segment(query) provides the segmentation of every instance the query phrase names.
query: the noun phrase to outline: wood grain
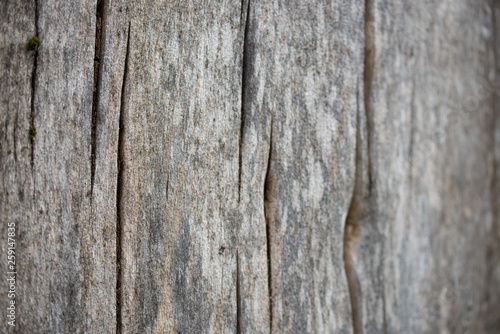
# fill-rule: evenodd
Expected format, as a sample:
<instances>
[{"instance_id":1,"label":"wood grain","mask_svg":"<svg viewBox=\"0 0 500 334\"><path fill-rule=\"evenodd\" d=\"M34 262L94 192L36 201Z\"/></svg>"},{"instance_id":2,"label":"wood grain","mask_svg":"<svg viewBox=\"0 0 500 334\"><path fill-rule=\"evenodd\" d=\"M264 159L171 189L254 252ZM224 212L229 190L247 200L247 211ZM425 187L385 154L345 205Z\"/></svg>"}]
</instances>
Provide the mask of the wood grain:
<instances>
[{"instance_id":1,"label":"wood grain","mask_svg":"<svg viewBox=\"0 0 500 334\"><path fill-rule=\"evenodd\" d=\"M0 87L0 188L0 230L1 234L0 253L2 260L2 278L0 282L0 315L2 319L2 328L6 333L7 327L7 308L10 299L8 295L10 286L7 281L8 273L12 271L8 266L8 229L14 223L16 230L16 251L19 253L15 269L19 272L17 290L19 296L16 301L17 321L19 325L19 306L20 300L26 300L21 289L22 285L29 282L21 280L21 268L30 268L26 265L26 257L22 260L22 248L26 248L31 241L25 233L33 224L33 217L34 213L33 204L34 186L31 160L32 148L29 131L32 124L32 78L34 71L35 51L26 51L26 43L36 34L35 21L35 2L18 2L10 1L0 6L0 15L2 19L0 25L0 73L2 80ZM27 272L24 277L29 277Z\"/></svg>"},{"instance_id":2,"label":"wood grain","mask_svg":"<svg viewBox=\"0 0 500 334\"><path fill-rule=\"evenodd\" d=\"M349 332L351 328L349 297L343 262L343 231L354 180L354 161L356 129L357 99L362 80L363 18L363 4L359 2L327 1L323 2L305 1L272 2L250 1L248 58L245 74L242 182L242 199L245 207L242 230L248 232L240 261L241 267L242 328L247 332L295 333L316 332ZM269 329L256 326L248 309L260 309L264 292L255 294L252 284L261 283L261 291L269 290L270 300ZM262 275L257 281L247 274L247 266L259 272L267 270L257 257L266 247L268 256L268 287L262 284Z\"/></svg>"},{"instance_id":3,"label":"wood grain","mask_svg":"<svg viewBox=\"0 0 500 334\"><path fill-rule=\"evenodd\" d=\"M2 32L2 36L9 39L1 55L14 59L14 63L2 62L2 70L14 85L6 88L12 92L14 104L8 109L2 108L2 114L15 129L8 141L13 142L14 159L2 154L2 159L13 162L10 181L4 184L8 191L18 196L20 201L11 205L2 199L2 205L7 205L7 216L2 217L2 223L12 220L17 221L17 285L18 291L17 332L85 332L86 309L91 307L85 293L85 275L95 269L84 260L91 255L84 242L91 228L89 222L90 158L90 144L95 26L95 4L88 2L57 3L49 1L38 1L14 5L11 1L2 15L2 26L15 33ZM40 41L36 50L26 51L27 40L36 35ZM30 127L36 128L36 135L30 143Z\"/></svg>"},{"instance_id":4,"label":"wood grain","mask_svg":"<svg viewBox=\"0 0 500 334\"><path fill-rule=\"evenodd\" d=\"M403 1L367 1L365 68L365 113L366 133L360 149L358 184L348 222L353 233L350 245L349 268L353 302L355 331L361 333L386 332L451 332L476 333L485 332L480 315L485 306L483 293L485 288L487 240L492 231L492 206L490 188L492 181L492 144L491 125L494 120L488 81L493 71L492 40L492 10L490 2L441 2L427 1L416 6Z\"/></svg>"},{"instance_id":5,"label":"wood grain","mask_svg":"<svg viewBox=\"0 0 500 334\"><path fill-rule=\"evenodd\" d=\"M136 4L131 10L129 57L123 101L123 132L120 138L122 149L120 156L122 169L119 213L122 239L121 278L123 332L214 333L233 333L237 328L236 295L236 234L238 222L237 194L239 135L241 111L241 92L243 23L241 3L233 1L214 2L150 1Z\"/></svg>"},{"instance_id":6,"label":"wood grain","mask_svg":"<svg viewBox=\"0 0 500 334\"><path fill-rule=\"evenodd\" d=\"M500 158L499 61L500 7L494 0L427 0L417 3L399 0L316 0L130 1L126 0L58 1L48 0L8 1L0 7L0 180L0 267L6 269L8 223L16 224L17 288L16 328L0 325L0 332L43 333L497 333L499 328L500 240ZM8 286L4 269L0 283L0 317L5 322ZM36 35L40 45L28 51L25 44Z\"/></svg>"}]
</instances>

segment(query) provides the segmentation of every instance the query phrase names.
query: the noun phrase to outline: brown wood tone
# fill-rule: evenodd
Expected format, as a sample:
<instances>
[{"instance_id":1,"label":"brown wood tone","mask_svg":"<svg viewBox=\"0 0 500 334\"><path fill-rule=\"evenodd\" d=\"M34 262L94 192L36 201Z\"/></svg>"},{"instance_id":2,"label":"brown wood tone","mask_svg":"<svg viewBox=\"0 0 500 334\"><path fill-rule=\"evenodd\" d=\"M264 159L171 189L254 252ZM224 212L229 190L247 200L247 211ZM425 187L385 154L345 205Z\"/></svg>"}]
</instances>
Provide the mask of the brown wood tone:
<instances>
[{"instance_id":1,"label":"brown wood tone","mask_svg":"<svg viewBox=\"0 0 500 334\"><path fill-rule=\"evenodd\" d=\"M500 4L492 0L427 0L418 2L398 0L332 0L110 1L6 0L0 7L0 261L0 333L497 333L500 329L500 59ZM8 325L11 300L15 300L15 326ZM11 272L15 270L15 299L9 296ZM15 239L15 267L8 265Z\"/></svg>"}]
</instances>

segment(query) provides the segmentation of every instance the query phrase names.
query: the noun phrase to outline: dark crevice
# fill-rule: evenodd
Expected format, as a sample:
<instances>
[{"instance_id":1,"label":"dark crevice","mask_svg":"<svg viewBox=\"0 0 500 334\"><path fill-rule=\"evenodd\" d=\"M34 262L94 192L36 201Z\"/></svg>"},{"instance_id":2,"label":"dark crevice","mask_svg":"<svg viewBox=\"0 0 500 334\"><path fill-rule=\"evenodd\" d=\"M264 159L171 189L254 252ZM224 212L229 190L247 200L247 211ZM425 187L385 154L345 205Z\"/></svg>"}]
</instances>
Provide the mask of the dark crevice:
<instances>
[{"instance_id":1,"label":"dark crevice","mask_svg":"<svg viewBox=\"0 0 500 334\"><path fill-rule=\"evenodd\" d=\"M239 256L239 252L237 249L236 256L236 304L237 310L236 329L236 333L239 334L241 333L241 326L240 322L241 316L241 308L240 287L240 275Z\"/></svg>"},{"instance_id":2,"label":"dark crevice","mask_svg":"<svg viewBox=\"0 0 500 334\"><path fill-rule=\"evenodd\" d=\"M355 268L356 246L359 236L362 221L370 214L370 197L374 188L372 152L372 146L373 114L371 104L371 95L374 73L374 58L375 54L373 4L373 0L365 0L365 9L364 35L365 40L363 80L362 91L358 84L357 96L355 162L354 171L355 175L353 191L345 224L343 244L343 255L351 305L353 329L354 334L363 332L362 324L361 289L360 282ZM362 140L362 130L364 133L367 142ZM384 328L386 327L385 310L384 304ZM362 126L362 117L364 121L364 126Z\"/></svg>"},{"instance_id":3,"label":"dark crevice","mask_svg":"<svg viewBox=\"0 0 500 334\"><path fill-rule=\"evenodd\" d=\"M271 166L271 162L273 147L272 145L273 141L273 121L271 117L271 122L269 140L269 151L266 174L265 178L264 187L264 211L266 222L266 234L267 254L268 276L268 284L270 320L270 332L273 333L273 301L272 278L272 258L271 254L272 246L272 239L271 227L272 221L270 212L271 210L271 203L270 199L272 183L272 178L270 174Z\"/></svg>"},{"instance_id":4,"label":"dark crevice","mask_svg":"<svg viewBox=\"0 0 500 334\"><path fill-rule=\"evenodd\" d=\"M102 0L98 0L96 6L96 16L95 39L94 69L93 84L92 116L91 123L91 187L90 192L91 196L90 199L92 202L95 176L96 162L96 136L97 110L99 99L99 94L101 83L101 78L100 73L101 69L100 63L102 48L102 44L104 40L103 35L103 5Z\"/></svg>"},{"instance_id":5,"label":"dark crevice","mask_svg":"<svg viewBox=\"0 0 500 334\"><path fill-rule=\"evenodd\" d=\"M242 167L242 153L244 133L245 118L246 88L247 90L246 82L247 84L248 64L248 38L249 20L250 0L247 0L246 13L243 12L245 7L243 2L242 7L242 20L244 16L245 26L243 40L243 58L242 79L241 88L242 86L241 99L241 118L240 127L239 150L239 160L238 183L238 203L241 199L241 189Z\"/></svg>"},{"instance_id":6,"label":"dark crevice","mask_svg":"<svg viewBox=\"0 0 500 334\"><path fill-rule=\"evenodd\" d=\"M122 254L122 239L123 235L122 230L123 228L121 220L122 203L121 201L123 190L124 151L123 143L124 141L124 132L125 122L124 118L125 102L125 90L128 74L128 68L130 44L130 34L131 24L129 23L127 38L125 62L124 67L121 95L121 99L119 121L118 150L117 155L117 165L118 169L117 180L117 196L116 201L117 209L116 246L116 255L117 259L116 266L116 274L117 278L116 287L116 330L117 334L122 334L122 293L121 289L122 285L122 272L121 268Z\"/></svg>"},{"instance_id":7,"label":"dark crevice","mask_svg":"<svg viewBox=\"0 0 500 334\"><path fill-rule=\"evenodd\" d=\"M374 68L375 44L374 38L375 32L373 13L373 5L372 0L365 0L365 19L364 34L365 39L364 62L363 79L365 119L366 117L367 145L368 173L368 178L369 190L371 191L373 185L372 182L373 171L372 160L372 132L373 124L372 120L373 114L371 107L371 94L373 82Z\"/></svg>"},{"instance_id":8,"label":"dark crevice","mask_svg":"<svg viewBox=\"0 0 500 334\"><path fill-rule=\"evenodd\" d=\"M361 111L359 84L358 86L357 95L356 130L355 159L354 169L355 177L353 190L350 204L346 220L343 241L343 257L349 292L351 306L353 329L354 334L361 333L361 324L360 315L361 309L358 304L359 296L358 297L359 285L359 281L355 272L354 263L355 242L358 234L358 230L360 206L358 198L362 172L361 168L362 160L360 115Z\"/></svg>"},{"instance_id":9,"label":"dark crevice","mask_svg":"<svg viewBox=\"0 0 500 334\"><path fill-rule=\"evenodd\" d=\"M238 203L241 203L242 179L242 161L245 119L246 109L245 107L246 103L246 99L248 67L249 66L248 62L249 58L248 51L250 0L246 0L247 2L245 7L245 0L242 0L241 13L241 21L244 26L243 37L242 64L241 93L241 112L239 146L238 175ZM236 304L237 308L236 331L237 334L241 333L241 305L240 276L239 253L237 249L236 258Z\"/></svg>"},{"instance_id":10,"label":"dark crevice","mask_svg":"<svg viewBox=\"0 0 500 334\"><path fill-rule=\"evenodd\" d=\"M13 135L14 141L13 139L14 151L13 149L14 157L14 161L17 162L17 135L18 117L19 112L16 112L15 117L13 131ZM8 133L6 132L5 132L6 134Z\"/></svg>"},{"instance_id":11,"label":"dark crevice","mask_svg":"<svg viewBox=\"0 0 500 334\"><path fill-rule=\"evenodd\" d=\"M31 85L31 99L30 122L30 126L29 133L30 135L31 151L30 155L32 174L34 170L34 150L35 146L34 142L36 134L35 119L35 96L36 84L37 70L38 54L39 44L34 49L34 60L32 72ZM39 12L38 0L35 0L35 36L40 40L38 20Z\"/></svg>"}]
</instances>

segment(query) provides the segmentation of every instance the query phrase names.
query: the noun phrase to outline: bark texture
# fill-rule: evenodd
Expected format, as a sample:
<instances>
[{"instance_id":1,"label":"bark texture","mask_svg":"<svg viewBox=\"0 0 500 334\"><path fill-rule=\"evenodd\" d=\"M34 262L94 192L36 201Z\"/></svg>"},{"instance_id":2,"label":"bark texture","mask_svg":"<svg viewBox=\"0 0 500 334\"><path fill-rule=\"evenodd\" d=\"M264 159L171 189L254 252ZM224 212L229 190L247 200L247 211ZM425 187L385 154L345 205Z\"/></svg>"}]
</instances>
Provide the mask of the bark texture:
<instances>
[{"instance_id":1,"label":"bark texture","mask_svg":"<svg viewBox=\"0 0 500 334\"><path fill-rule=\"evenodd\" d=\"M0 333L499 333L500 321L500 6L495 0L427 0L419 2L396 0L283 0L163 1L94 0L90 1L8 0L0 7L0 180L0 268ZM6 325L9 302L8 229L16 223L16 327ZM27 42L35 35L40 43L28 50Z\"/></svg>"},{"instance_id":2,"label":"bark texture","mask_svg":"<svg viewBox=\"0 0 500 334\"><path fill-rule=\"evenodd\" d=\"M348 221L348 229L352 230L348 270L351 282L355 329L361 332L384 332L477 333L484 332L484 318L480 316L485 306L483 292L488 287L485 278L491 264L487 260L488 240L492 232L492 224L499 219L491 215L497 209L489 189L493 183L493 155L492 126L495 113L492 107L493 92L491 82L494 73L493 28L491 3L464 1L443 2L425 1L417 5L407 2L370 0L366 4L365 36L366 40L364 79L366 134L361 142L357 188Z\"/></svg>"},{"instance_id":3,"label":"bark texture","mask_svg":"<svg viewBox=\"0 0 500 334\"><path fill-rule=\"evenodd\" d=\"M263 332L348 332L351 327L348 287L343 264L343 231L354 180L354 163L359 89L362 87L363 49L363 3L354 1L318 2L287 1L283 2L251 1L246 41L242 137L242 231L251 230L258 240L267 239L268 285L263 287L270 296L269 329L258 329ZM252 327L255 322L247 308L263 302L245 286L252 283L251 271L241 270L242 329L246 332L256 332ZM243 267L254 256L252 239L244 234L240 263ZM253 218L253 213L260 212L258 219ZM261 195L250 196L255 191Z\"/></svg>"}]
</instances>

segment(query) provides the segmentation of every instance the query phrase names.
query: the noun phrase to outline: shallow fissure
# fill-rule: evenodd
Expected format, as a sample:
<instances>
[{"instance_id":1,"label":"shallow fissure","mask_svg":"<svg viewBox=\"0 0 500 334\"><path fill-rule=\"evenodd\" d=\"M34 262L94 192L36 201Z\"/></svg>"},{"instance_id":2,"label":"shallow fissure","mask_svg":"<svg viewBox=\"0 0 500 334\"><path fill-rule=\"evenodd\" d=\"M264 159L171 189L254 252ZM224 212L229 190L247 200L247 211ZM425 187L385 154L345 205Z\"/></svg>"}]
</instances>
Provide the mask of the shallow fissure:
<instances>
[{"instance_id":1,"label":"shallow fissure","mask_svg":"<svg viewBox=\"0 0 500 334\"><path fill-rule=\"evenodd\" d=\"M123 181L124 159L124 127L125 89L128 76L129 48L130 50L130 32L131 26L129 22L127 37L126 52L121 93L121 99L119 121L118 149L117 152L117 166L118 170L117 177L117 186L116 211L117 215L116 238L116 256L117 260L116 265L116 275L117 279L116 284L116 324L117 334L122 333L122 293L121 289L122 285L122 270L121 266L122 258L122 236L123 238L122 228L123 228L121 219L122 205L121 199L123 192Z\"/></svg>"}]
</instances>

